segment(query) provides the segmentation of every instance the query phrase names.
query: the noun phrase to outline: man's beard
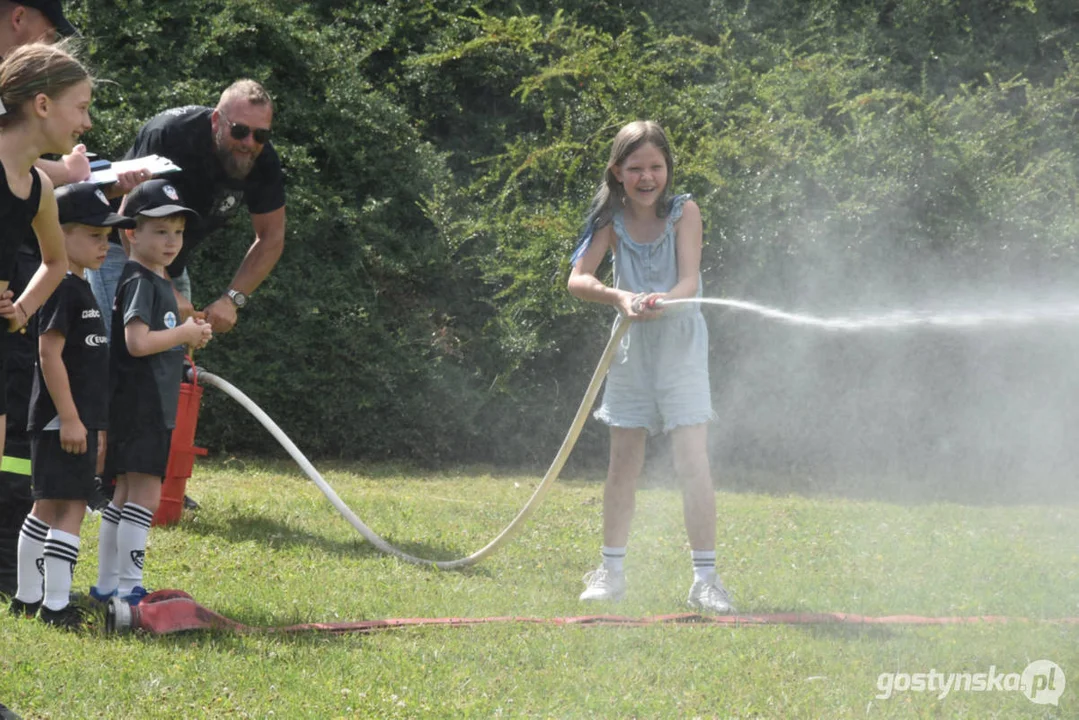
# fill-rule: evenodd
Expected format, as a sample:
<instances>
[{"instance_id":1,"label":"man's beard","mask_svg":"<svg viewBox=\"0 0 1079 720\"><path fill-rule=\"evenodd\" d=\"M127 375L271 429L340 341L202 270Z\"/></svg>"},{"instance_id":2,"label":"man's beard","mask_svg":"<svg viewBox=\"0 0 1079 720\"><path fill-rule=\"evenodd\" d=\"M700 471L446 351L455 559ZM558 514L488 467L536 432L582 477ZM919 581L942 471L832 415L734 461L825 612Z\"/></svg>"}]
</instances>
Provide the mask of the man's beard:
<instances>
[{"instance_id":1,"label":"man's beard","mask_svg":"<svg viewBox=\"0 0 1079 720\"><path fill-rule=\"evenodd\" d=\"M242 180L246 178L253 168L257 155L255 154L236 154L219 144L215 148L218 159L222 166L227 176L233 179Z\"/></svg>"}]
</instances>

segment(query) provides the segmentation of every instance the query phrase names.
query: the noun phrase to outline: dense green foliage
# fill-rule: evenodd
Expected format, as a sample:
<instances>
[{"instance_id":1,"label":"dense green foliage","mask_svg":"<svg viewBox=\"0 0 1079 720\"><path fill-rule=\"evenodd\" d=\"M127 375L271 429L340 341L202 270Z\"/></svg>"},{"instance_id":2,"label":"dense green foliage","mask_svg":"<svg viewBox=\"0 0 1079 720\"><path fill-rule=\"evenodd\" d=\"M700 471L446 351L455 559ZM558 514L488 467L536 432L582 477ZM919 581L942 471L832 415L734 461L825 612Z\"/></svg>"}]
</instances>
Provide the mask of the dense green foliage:
<instances>
[{"instance_id":1,"label":"dense green foliage","mask_svg":"<svg viewBox=\"0 0 1079 720\"><path fill-rule=\"evenodd\" d=\"M967 287L1007 286L1020 291L1073 278L1079 225L1075 131L1079 13L1072 0L726 0L524 3L484 0L295 3L282 0L86 0L71 13L87 33L91 61L100 76L91 145L104 154L122 153L137 126L160 108L190 103L213 104L220 89L239 75L263 80L278 100L275 140L289 175L289 230L285 257L244 313L238 331L216 340L199 361L246 390L306 449L321 455L545 462L556 448L605 339L610 311L577 303L564 292L569 252L617 128L633 118L650 117L668 128L676 154L676 186L697 196L706 221L705 293L827 311L916 300ZM204 245L193 264L196 301L207 302L223 289L251 237L247 223L236 221L226 234ZM205 443L218 450L268 450L273 441L226 401L210 397L201 422ZM790 341L748 332L738 321L718 319L713 326L717 370L742 360L790 357ZM717 403L739 412L736 394L717 371ZM584 447L602 449L602 430L589 426ZM813 347L830 359L851 349Z\"/></svg>"}]
</instances>

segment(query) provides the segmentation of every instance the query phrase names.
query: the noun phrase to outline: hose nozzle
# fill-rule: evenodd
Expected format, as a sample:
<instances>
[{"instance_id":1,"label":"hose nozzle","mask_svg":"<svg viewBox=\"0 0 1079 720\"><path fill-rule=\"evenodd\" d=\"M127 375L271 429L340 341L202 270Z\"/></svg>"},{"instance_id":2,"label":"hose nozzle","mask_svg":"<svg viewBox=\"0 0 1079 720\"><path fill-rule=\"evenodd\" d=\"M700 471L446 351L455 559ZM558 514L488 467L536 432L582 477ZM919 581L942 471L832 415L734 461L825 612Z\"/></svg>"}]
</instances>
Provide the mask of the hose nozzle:
<instances>
[{"instance_id":1,"label":"hose nozzle","mask_svg":"<svg viewBox=\"0 0 1079 720\"><path fill-rule=\"evenodd\" d=\"M651 310L660 309L663 304L663 299L655 297L649 298L646 294L642 293L634 298L631 304L631 307L634 313L639 313L643 310Z\"/></svg>"}]
</instances>

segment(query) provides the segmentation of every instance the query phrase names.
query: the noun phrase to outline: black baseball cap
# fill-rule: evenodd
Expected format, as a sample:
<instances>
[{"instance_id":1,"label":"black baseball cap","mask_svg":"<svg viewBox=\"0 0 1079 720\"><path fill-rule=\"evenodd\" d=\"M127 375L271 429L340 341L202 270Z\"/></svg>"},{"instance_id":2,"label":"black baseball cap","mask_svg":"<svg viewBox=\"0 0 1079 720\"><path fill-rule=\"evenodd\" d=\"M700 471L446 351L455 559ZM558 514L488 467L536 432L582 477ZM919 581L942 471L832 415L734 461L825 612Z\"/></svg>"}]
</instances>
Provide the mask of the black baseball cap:
<instances>
[{"instance_id":1,"label":"black baseball cap","mask_svg":"<svg viewBox=\"0 0 1079 720\"><path fill-rule=\"evenodd\" d=\"M158 218L178 214L184 214L196 220L200 217L198 213L184 206L178 191L170 182L164 179L153 179L140 184L127 195L122 213L130 219L140 215L153 218Z\"/></svg>"},{"instance_id":2,"label":"black baseball cap","mask_svg":"<svg viewBox=\"0 0 1079 720\"><path fill-rule=\"evenodd\" d=\"M60 0L15 0L16 4L21 5L39 10L53 25L61 36L71 36L77 34L75 27L67 20L63 13L62 5Z\"/></svg>"},{"instance_id":3,"label":"black baseball cap","mask_svg":"<svg viewBox=\"0 0 1079 720\"><path fill-rule=\"evenodd\" d=\"M55 193L59 211L60 224L75 223L96 227L134 228L136 224L133 218L125 217L113 212L105 195L95 183L83 182L59 187Z\"/></svg>"}]
</instances>

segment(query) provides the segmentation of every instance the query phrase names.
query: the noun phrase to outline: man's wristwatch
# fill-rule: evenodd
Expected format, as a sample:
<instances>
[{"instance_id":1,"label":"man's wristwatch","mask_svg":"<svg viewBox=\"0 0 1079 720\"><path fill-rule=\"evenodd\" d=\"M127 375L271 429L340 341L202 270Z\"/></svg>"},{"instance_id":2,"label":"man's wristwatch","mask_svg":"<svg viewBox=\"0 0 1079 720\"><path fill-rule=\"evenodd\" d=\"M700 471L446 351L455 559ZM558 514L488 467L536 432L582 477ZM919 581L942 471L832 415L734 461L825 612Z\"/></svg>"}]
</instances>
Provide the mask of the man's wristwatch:
<instances>
[{"instance_id":1,"label":"man's wristwatch","mask_svg":"<svg viewBox=\"0 0 1079 720\"><path fill-rule=\"evenodd\" d=\"M226 295L234 304L238 308L243 308L247 302L247 296L243 292L233 289L229 289L226 293Z\"/></svg>"}]
</instances>

